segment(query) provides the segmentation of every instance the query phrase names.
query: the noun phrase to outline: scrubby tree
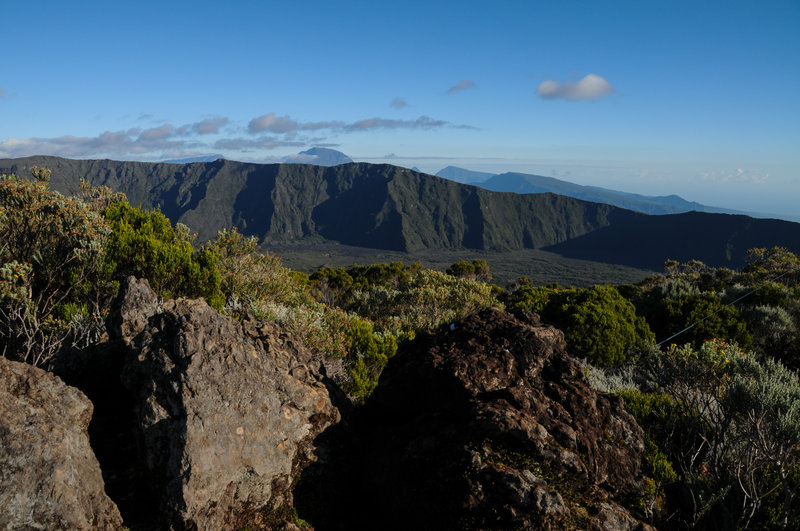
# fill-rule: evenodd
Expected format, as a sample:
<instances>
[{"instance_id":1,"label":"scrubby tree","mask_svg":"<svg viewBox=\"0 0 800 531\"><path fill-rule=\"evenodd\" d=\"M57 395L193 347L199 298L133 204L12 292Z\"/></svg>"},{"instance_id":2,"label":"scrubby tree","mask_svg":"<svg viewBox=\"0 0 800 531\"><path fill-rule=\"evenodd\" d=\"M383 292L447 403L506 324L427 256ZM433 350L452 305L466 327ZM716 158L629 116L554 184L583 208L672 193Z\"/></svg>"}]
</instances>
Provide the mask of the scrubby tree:
<instances>
[{"instance_id":1,"label":"scrubby tree","mask_svg":"<svg viewBox=\"0 0 800 531\"><path fill-rule=\"evenodd\" d=\"M37 183L5 175L0 182L0 276L0 338L4 354L38 365L44 365L74 330L69 324L76 313L75 308L81 308L80 313L99 313L99 308L87 308L92 281L101 266L104 245L109 234L109 228L101 217L78 200L67 198L47 188L45 178L50 173L41 169Z\"/></svg>"},{"instance_id":2,"label":"scrubby tree","mask_svg":"<svg viewBox=\"0 0 800 531\"><path fill-rule=\"evenodd\" d=\"M732 526L745 529L755 522L785 528L798 523L797 497L800 477L800 382L797 374L769 358L761 363L735 345L715 339L697 347L689 345L674 347L663 353L652 353L645 366L658 391L665 394L683 409L683 417L701 420L683 425L684 429L673 435L676 440L690 441L689 451L670 454L695 502L691 519L697 521L716 507L733 516ZM777 493L781 494L769 511L763 511L764 501ZM663 426L669 426L667 419L662 419Z\"/></svg>"},{"instance_id":3,"label":"scrubby tree","mask_svg":"<svg viewBox=\"0 0 800 531\"><path fill-rule=\"evenodd\" d=\"M637 315L635 307L612 286L596 286L588 289L564 288L557 285L546 286L535 286L526 278L517 289L504 297L509 309L529 311L540 314L543 321L564 331L568 349L574 355L587 358L593 364L609 367L621 364L626 358L626 353L632 348L654 342L654 337L643 318Z\"/></svg>"},{"instance_id":4,"label":"scrubby tree","mask_svg":"<svg viewBox=\"0 0 800 531\"><path fill-rule=\"evenodd\" d=\"M488 263L483 259L475 259L471 261L465 260L461 260L454 263L446 270L446 273L452 276L472 279L484 282L490 282L492 277Z\"/></svg>"},{"instance_id":5,"label":"scrubby tree","mask_svg":"<svg viewBox=\"0 0 800 531\"><path fill-rule=\"evenodd\" d=\"M140 208L135 208L124 202L115 202L104 211L105 220L113 231L106 247L104 274L110 281L130 275L146 278L157 293L165 297L187 296L204 298L215 308L221 308L224 302L220 288L221 277L216 263L218 258L213 250L206 248L195 251L192 246L193 235L185 225L177 224L174 228L169 219L157 211L148 212Z\"/></svg>"}]
</instances>

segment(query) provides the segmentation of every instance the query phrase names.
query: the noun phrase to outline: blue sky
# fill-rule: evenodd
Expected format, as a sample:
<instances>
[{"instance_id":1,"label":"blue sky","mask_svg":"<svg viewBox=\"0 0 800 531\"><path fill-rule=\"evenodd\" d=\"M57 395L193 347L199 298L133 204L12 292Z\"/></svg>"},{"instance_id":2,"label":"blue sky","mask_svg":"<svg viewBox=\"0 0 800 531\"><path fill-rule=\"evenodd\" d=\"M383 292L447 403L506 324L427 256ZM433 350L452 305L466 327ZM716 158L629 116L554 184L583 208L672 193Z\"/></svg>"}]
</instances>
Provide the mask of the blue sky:
<instances>
[{"instance_id":1,"label":"blue sky","mask_svg":"<svg viewBox=\"0 0 800 531\"><path fill-rule=\"evenodd\" d=\"M316 145L337 149L360 161L415 166L432 174L448 164L490 172L519 171L650 195L674 193L703 203L752 211L800 215L800 1L698 2L357 2L49 2L11 1L2 7L5 47L0 64L0 158L45 154L82 158L154 160L216 153L235 160L273 162Z\"/></svg>"}]
</instances>

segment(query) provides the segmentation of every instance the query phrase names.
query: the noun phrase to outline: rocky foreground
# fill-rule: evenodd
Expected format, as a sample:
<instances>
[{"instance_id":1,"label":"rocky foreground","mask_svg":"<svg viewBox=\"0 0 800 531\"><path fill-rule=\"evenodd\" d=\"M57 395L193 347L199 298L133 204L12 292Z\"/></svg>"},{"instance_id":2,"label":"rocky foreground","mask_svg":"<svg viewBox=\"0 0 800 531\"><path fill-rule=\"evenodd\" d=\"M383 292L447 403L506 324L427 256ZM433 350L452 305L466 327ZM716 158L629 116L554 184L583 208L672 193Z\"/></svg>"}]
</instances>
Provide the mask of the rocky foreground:
<instances>
[{"instance_id":1,"label":"rocky foreground","mask_svg":"<svg viewBox=\"0 0 800 531\"><path fill-rule=\"evenodd\" d=\"M515 316L492 308L405 345L386 367L377 390L364 407L353 409L326 374L320 359L274 324L234 320L219 314L200 300L159 300L145 281L129 278L109 322L109 339L91 348L63 354L50 372L0 358L0 527L11 529L222 529L291 529L311 524L318 529L591 529L644 529L634 510L642 488L643 433L617 397L593 391L586 383L576 362L566 353L563 335L531 314Z\"/></svg>"}]
</instances>

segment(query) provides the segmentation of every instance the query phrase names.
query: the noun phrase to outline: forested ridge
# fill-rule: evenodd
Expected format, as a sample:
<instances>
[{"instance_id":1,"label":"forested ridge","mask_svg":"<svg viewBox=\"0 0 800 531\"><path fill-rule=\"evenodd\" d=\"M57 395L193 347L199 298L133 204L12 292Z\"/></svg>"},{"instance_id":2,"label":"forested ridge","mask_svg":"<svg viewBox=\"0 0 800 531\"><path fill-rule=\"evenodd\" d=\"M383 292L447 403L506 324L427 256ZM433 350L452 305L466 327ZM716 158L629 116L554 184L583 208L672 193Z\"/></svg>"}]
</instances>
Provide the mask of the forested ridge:
<instances>
[{"instance_id":1,"label":"forested ridge","mask_svg":"<svg viewBox=\"0 0 800 531\"><path fill-rule=\"evenodd\" d=\"M647 215L604 204L552 194L521 194L494 192L391 165L355 163L326 167L298 164L256 164L222 160L200 163L178 164L65 159L43 156L0 160L0 172L27 175L34 165L53 169L51 187L65 194L77 193L81 179L125 193L131 205L160 210L170 220L191 226L202 243L215 237L219 228L236 227L245 237L255 236L260 244L332 242L345 245L408 252L451 249L491 250L544 249L568 257L659 270L666 259L699 260L715 267L743 268L748 248L781 246L800 253L800 224L778 220L756 219L747 216L694 212L665 216Z\"/></svg>"},{"instance_id":2,"label":"forested ridge","mask_svg":"<svg viewBox=\"0 0 800 531\"><path fill-rule=\"evenodd\" d=\"M353 407L368 407L385 367L406 345L433 345L457 322L487 308L500 308L519 316L537 315L563 332L568 354L583 360L585 378L597 390L619 396L644 432L643 481L619 498L635 517L660 529L795 529L800 527L800 324L800 257L783 247L753 248L741 260L745 265L734 270L684 258L664 262L662 273L637 284L576 288L521 278L512 286L494 286L485 260L456 262L445 273L399 262L317 270L310 275L289 270L260 246L259 237L231 228L236 220L221 214L212 221L226 227L199 239L191 225L169 221L175 205L157 210L133 206L130 196L80 180L73 196L50 189L50 171L36 166L30 177L3 175L0 187L0 343L4 357L48 369L75 351L105 340L111 309L127 277L143 278L161 299L202 298L219 313L241 322L274 322L300 340L326 368L327 374ZM421 187L420 197L438 193L440 185L466 204L479 193L410 176L409 180L368 178L384 192L399 185ZM521 447L494 459L543 474L543 465ZM445 233L458 233L462 242L470 238L468 225L429 234L404 225L398 234L416 234L421 246ZM334 179L343 195L375 168L357 164L358 172ZM275 188L271 193L331 195L320 179L301 189ZM272 514L272 521L305 522L295 508ZM387 209L374 235L394 223L407 224ZM553 487L566 502L577 499L563 482ZM279 173L335 171L292 166L275 170ZM601 222L618 213L595 206L596 222ZM191 200L186 192L182 221L192 221ZM579 230L568 223L552 229L553 234ZM388 192L386 205L409 196ZM433 222L447 225L451 214L442 212ZM287 222L279 231L308 230ZM258 220L242 220L241 228L251 229ZM549 195L541 200L553 204L563 200ZM570 525L581 527L587 521L574 517ZM575 219L587 220L584 209Z\"/></svg>"}]
</instances>

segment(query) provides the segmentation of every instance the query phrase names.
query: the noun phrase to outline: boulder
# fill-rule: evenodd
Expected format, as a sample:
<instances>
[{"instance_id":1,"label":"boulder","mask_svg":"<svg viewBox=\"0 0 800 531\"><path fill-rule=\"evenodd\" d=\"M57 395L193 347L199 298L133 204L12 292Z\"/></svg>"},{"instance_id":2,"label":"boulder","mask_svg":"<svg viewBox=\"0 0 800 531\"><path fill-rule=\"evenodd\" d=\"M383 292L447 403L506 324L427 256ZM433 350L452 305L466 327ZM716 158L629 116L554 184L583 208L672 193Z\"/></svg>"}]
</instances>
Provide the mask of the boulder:
<instances>
[{"instance_id":1,"label":"boulder","mask_svg":"<svg viewBox=\"0 0 800 531\"><path fill-rule=\"evenodd\" d=\"M336 426L317 441L328 455L306 471L294 495L301 514L319 529L416 529L469 528L528 529L603 528L611 524L617 530L645 528L622 503L641 494L643 479L640 469L644 452L643 431L624 409L620 398L592 390L585 380L578 363L567 354L562 332L540 324L535 314L512 315L498 309L489 309L406 344L386 366L375 392L350 423Z\"/></svg>"},{"instance_id":2,"label":"boulder","mask_svg":"<svg viewBox=\"0 0 800 531\"><path fill-rule=\"evenodd\" d=\"M87 432L93 409L91 402L78 390L65 384L57 377L40 369L0 357L0 529L121 529L122 519L116 506L106 494L99 464L93 453Z\"/></svg>"},{"instance_id":3,"label":"boulder","mask_svg":"<svg viewBox=\"0 0 800 531\"><path fill-rule=\"evenodd\" d=\"M340 419L338 411L332 404L320 364L303 345L286 335L278 325L251 321L242 323L218 313L201 300L179 299L160 302L144 280L129 279L124 283L118 308L112 318L112 332L127 348L121 380L133 395L142 467L147 471L150 487L159 501L155 526L179 529L218 529L263 528L292 504L291 484L303 466L315 459L311 441L323 430Z\"/></svg>"}]
</instances>

